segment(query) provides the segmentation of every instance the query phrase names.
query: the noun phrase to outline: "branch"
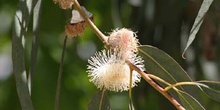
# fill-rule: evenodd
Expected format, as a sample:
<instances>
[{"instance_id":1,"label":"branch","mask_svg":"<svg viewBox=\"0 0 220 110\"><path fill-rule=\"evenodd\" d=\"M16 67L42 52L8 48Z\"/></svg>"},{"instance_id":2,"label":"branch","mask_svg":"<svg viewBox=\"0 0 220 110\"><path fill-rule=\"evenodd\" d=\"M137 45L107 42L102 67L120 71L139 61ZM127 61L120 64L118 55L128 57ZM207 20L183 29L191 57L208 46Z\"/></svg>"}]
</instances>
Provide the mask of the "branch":
<instances>
[{"instance_id":1,"label":"branch","mask_svg":"<svg viewBox=\"0 0 220 110\"><path fill-rule=\"evenodd\" d=\"M139 73L149 84L164 96L179 110L185 110L185 108L183 107L171 96L161 87L152 80L148 75L149 74L147 74L142 71L137 67L130 62L131 61L126 60L126 62L130 67L131 68Z\"/></svg>"},{"instance_id":2,"label":"branch","mask_svg":"<svg viewBox=\"0 0 220 110\"><path fill-rule=\"evenodd\" d=\"M183 107L171 96L161 87L152 80L148 75L149 74L147 74L142 71L137 67L130 62L131 61L126 60L126 62L130 67L133 70L137 71L149 84L164 96L179 110L185 110L185 108ZM95 32L98 37L104 44L108 46L108 44L106 40L106 36L99 30L87 16L83 10L81 8L77 0L74 0L74 5L75 9L79 11L81 15L90 26L94 32Z\"/></svg>"}]
</instances>

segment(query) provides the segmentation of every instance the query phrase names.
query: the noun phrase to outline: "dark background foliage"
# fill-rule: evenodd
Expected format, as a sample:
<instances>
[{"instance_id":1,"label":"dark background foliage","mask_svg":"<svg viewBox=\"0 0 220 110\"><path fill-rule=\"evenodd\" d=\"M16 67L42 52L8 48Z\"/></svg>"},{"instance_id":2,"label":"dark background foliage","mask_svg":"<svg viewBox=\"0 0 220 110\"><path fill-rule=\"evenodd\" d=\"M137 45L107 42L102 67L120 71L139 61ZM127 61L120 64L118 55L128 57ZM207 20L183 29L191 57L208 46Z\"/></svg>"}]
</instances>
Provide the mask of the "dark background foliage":
<instances>
[{"instance_id":1,"label":"dark background foliage","mask_svg":"<svg viewBox=\"0 0 220 110\"><path fill-rule=\"evenodd\" d=\"M115 28L126 27L136 31L140 42L142 45L146 44L155 46L169 54L186 70L193 80L199 80L206 79L219 81L220 77L219 71L220 65L219 35L220 4L220 0L215 0L205 17L201 28L193 44L186 53L186 60L183 59L181 55L187 41L191 27L193 23L202 2L202 0L108 0L80 0L79 2L94 14L94 22L100 30L106 34ZM40 32L38 56L34 76L33 82L32 99L36 110L52 110L54 106L55 94L60 60L62 48L62 44L64 37L64 27L71 17L71 10L61 10L59 6L54 4L52 0L42 0L42 12L40 18ZM103 48L103 45L91 30L87 29L85 33L80 37L68 39L62 81L61 83L60 110L82 110L86 109L90 100L97 90L95 86L88 80L86 71L87 60L95 51ZM12 73L11 54L11 42L13 19L18 1L12 0L1 0L0 3L0 110L19 110L21 109L16 90L14 78ZM133 91L134 104L137 110L175 110L172 104L143 80ZM116 93L110 92L110 104L113 110L119 110L128 109L128 92ZM26 69L29 70L30 51L32 35L31 31L29 31L26 38ZM204 106L211 110L218 110L219 104L203 96ZM32 25L31 23L28 30L32 30Z\"/></svg>"}]
</instances>

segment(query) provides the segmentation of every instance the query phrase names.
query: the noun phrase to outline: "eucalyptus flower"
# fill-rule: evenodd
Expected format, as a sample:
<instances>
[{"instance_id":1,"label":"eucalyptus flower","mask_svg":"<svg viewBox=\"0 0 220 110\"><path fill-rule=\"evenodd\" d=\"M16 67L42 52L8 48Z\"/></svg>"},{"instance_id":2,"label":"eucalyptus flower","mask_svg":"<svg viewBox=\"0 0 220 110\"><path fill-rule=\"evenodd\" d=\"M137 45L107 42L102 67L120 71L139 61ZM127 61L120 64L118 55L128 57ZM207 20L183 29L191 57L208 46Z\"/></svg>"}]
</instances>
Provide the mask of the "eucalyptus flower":
<instances>
[{"instance_id":1,"label":"eucalyptus flower","mask_svg":"<svg viewBox=\"0 0 220 110\"><path fill-rule=\"evenodd\" d=\"M108 40L109 46L111 50L118 50L116 51L120 52L122 58L126 59L133 55L133 53L136 53L138 49L137 48L139 43L137 38L136 33L135 33L132 31L128 29L124 28L120 29L113 30L113 32L111 32L108 38Z\"/></svg>"},{"instance_id":2,"label":"eucalyptus flower","mask_svg":"<svg viewBox=\"0 0 220 110\"><path fill-rule=\"evenodd\" d=\"M125 63L125 60L121 58L117 51L103 50L100 52L96 52L94 56L91 57L88 61L89 64L87 70L88 68L88 77L90 78L90 82L94 83L95 86L100 89L104 89L118 92L125 91L129 90L130 80L130 75L131 71L129 65ZM142 70L144 70L143 60L135 54L133 54L128 60ZM132 71L132 87L136 86L136 83L140 82L141 78L141 76L136 71Z\"/></svg>"}]
</instances>

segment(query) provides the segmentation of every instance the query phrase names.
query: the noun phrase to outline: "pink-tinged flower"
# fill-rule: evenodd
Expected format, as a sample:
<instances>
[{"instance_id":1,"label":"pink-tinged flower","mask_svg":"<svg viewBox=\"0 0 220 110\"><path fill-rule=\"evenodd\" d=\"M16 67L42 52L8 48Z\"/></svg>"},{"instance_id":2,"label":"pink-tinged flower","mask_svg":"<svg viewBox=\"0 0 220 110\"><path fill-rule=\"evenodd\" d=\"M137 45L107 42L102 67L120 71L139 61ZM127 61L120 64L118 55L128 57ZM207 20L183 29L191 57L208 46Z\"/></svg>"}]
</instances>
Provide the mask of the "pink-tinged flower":
<instances>
[{"instance_id":1,"label":"pink-tinged flower","mask_svg":"<svg viewBox=\"0 0 220 110\"><path fill-rule=\"evenodd\" d=\"M88 61L89 64L87 70L88 68L88 77L90 78L90 82L94 83L95 86L100 89L106 89L112 91L116 91L116 92L120 91L125 91L129 90L130 72L130 67L126 64L124 59L121 59L116 52L111 52L108 50L103 50L100 52L96 52L94 56L91 57ZM137 57L135 53L133 56L128 59L131 61L131 62L142 70L144 70L143 59L142 61L141 57ZM136 71L132 71L132 87L136 86L136 83L140 82L141 76Z\"/></svg>"},{"instance_id":2,"label":"pink-tinged flower","mask_svg":"<svg viewBox=\"0 0 220 110\"><path fill-rule=\"evenodd\" d=\"M111 33L110 34L108 38L108 40L109 46L111 50L116 50L120 52L122 58L126 59L130 57L131 55L132 57L132 54L137 52L138 40L136 37L136 34L132 31L128 29L124 28L120 29L117 29L115 30Z\"/></svg>"}]
</instances>

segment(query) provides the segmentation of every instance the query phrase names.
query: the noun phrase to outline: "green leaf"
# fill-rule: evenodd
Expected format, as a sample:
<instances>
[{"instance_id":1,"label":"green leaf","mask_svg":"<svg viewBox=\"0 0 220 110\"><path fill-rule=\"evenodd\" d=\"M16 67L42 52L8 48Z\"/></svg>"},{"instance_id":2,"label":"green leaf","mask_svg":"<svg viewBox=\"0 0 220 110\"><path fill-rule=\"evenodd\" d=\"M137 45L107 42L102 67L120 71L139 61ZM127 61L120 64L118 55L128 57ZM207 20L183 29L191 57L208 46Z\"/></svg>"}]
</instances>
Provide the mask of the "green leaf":
<instances>
[{"instance_id":1,"label":"green leaf","mask_svg":"<svg viewBox=\"0 0 220 110\"><path fill-rule=\"evenodd\" d=\"M178 82L190 82L192 81L188 75L174 59L167 54L161 50L151 46L147 45L143 46L140 46L139 49L139 54L143 57L146 70L147 73L155 75L166 81L171 84L174 84ZM196 99L200 101L200 99L197 93L201 92L201 91L198 87L192 86L181 86L176 88L187 93L191 95ZM178 94L172 89L168 91L178 102L179 100ZM160 82L156 81L157 82L161 85L160 86L164 88L168 86Z\"/></svg>"},{"instance_id":2,"label":"green leaf","mask_svg":"<svg viewBox=\"0 0 220 110\"><path fill-rule=\"evenodd\" d=\"M107 93L107 91L102 92L104 91L102 90L98 90L96 94L94 95L89 104L88 109L89 110L110 110L110 106L109 99ZM99 109L100 105L101 102L101 109Z\"/></svg>"},{"instance_id":3,"label":"green leaf","mask_svg":"<svg viewBox=\"0 0 220 110\"><path fill-rule=\"evenodd\" d=\"M24 41L28 30L27 29L29 28L27 28L29 24L32 12L34 7L38 1L38 0L25 1L21 0L18 3L16 12L15 12L13 29L12 42L12 58L13 68L13 72L15 79L16 87L18 96L21 106L22 110L34 110L33 104L30 95L30 90L29 92L27 77L25 65L25 42L22 41Z\"/></svg>"},{"instance_id":4,"label":"green leaf","mask_svg":"<svg viewBox=\"0 0 220 110\"><path fill-rule=\"evenodd\" d=\"M203 0L203 2L197 16L190 32L190 35L186 46L183 52L183 57L185 53L188 48L194 40L196 35L199 30L202 23L205 15L211 5L213 1L214 0Z\"/></svg>"},{"instance_id":5,"label":"green leaf","mask_svg":"<svg viewBox=\"0 0 220 110\"><path fill-rule=\"evenodd\" d=\"M29 89L29 90L31 94L33 80L33 76L35 68L35 64L37 59L38 48L39 30L40 29L39 24L41 11L39 10L41 10L41 6L42 0L38 0L36 3L36 4L33 10L33 33L32 44L31 51L30 66L28 78L29 83L28 81Z\"/></svg>"},{"instance_id":6,"label":"green leaf","mask_svg":"<svg viewBox=\"0 0 220 110\"><path fill-rule=\"evenodd\" d=\"M203 92L209 96L211 98L216 101L220 102L220 82L210 81L200 81L198 82L204 84L204 86L200 86Z\"/></svg>"},{"instance_id":7,"label":"green leaf","mask_svg":"<svg viewBox=\"0 0 220 110\"><path fill-rule=\"evenodd\" d=\"M172 84L174 84L178 82L191 81L192 81L188 75L174 59L167 54L161 50L155 47L147 45L144 45L139 47L139 54L143 57L145 66L146 68L147 73L153 74L163 79ZM165 85L164 87L166 87Z\"/></svg>"},{"instance_id":8,"label":"green leaf","mask_svg":"<svg viewBox=\"0 0 220 110\"><path fill-rule=\"evenodd\" d=\"M205 108L193 97L189 94L185 92L181 91L177 91L178 94L181 101L183 105L186 110L205 110Z\"/></svg>"}]
</instances>

